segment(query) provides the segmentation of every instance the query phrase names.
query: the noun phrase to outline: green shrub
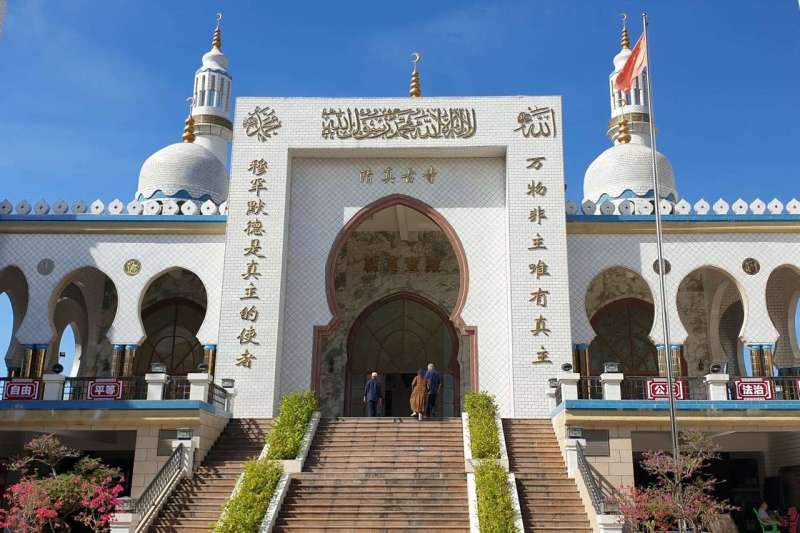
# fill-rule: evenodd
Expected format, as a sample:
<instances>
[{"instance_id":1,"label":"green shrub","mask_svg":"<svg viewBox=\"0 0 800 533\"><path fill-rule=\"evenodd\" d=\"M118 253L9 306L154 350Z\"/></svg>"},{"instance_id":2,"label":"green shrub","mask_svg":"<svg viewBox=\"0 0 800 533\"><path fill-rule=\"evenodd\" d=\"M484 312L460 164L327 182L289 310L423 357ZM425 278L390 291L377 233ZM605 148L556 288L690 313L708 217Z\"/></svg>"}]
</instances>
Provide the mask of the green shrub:
<instances>
[{"instance_id":1,"label":"green shrub","mask_svg":"<svg viewBox=\"0 0 800 533\"><path fill-rule=\"evenodd\" d=\"M475 468L475 476L478 505L479 528L481 533L510 533L517 532L510 488L506 470L495 460L485 460Z\"/></svg>"},{"instance_id":2,"label":"green shrub","mask_svg":"<svg viewBox=\"0 0 800 533\"><path fill-rule=\"evenodd\" d=\"M465 397L465 408L469 418L470 444L473 458L484 459L493 458L500 459L500 448L498 431L495 420L497 409L493 396L485 392L469 392Z\"/></svg>"},{"instance_id":3,"label":"green shrub","mask_svg":"<svg viewBox=\"0 0 800 533\"><path fill-rule=\"evenodd\" d=\"M245 464L242 480L236 494L227 500L222 517L213 527L213 533L257 533L282 474L282 468L278 462L266 459L254 459Z\"/></svg>"},{"instance_id":4,"label":"green shrub","mask_svg":"<svg viewBox=\"0 0 800 533\"><path fill-rule=\"evenodd\" d=\"M284 396L280 408L278 417L275 419L267 440L269 446L267 458L283 460L295 459L298 452L312 416L317 407L316 399L312 391L301 391Z\"/></svg>"}]
</instances>

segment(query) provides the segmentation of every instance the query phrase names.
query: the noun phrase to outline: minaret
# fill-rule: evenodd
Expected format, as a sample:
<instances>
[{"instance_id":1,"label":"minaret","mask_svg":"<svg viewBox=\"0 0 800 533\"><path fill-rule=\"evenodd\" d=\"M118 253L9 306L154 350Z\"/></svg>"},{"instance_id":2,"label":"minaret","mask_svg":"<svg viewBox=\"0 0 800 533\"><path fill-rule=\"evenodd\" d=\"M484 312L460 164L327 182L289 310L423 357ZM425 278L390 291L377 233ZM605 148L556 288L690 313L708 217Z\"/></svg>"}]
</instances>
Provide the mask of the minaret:
<instances>
[{"instance_id":1,"label":"minaret","mask_svg":"<svg viewBox=\"0 0 800 533\"><path fill-rule=\"evenodd\" d=\"M609 77L609 82L611 113L607 134L615 144L619 144L618 132L620 119L623 112L628 123L629 142L650 146L649 119L647 100L647 69L643 71L641 75L633 80L631 91L627 92L619 91L614 88L614 81L624 66L626 61L631 54L630 40L626 25L627 15L623 15L623 23L620 41L620 50L613 59L614 70ZM622 139L627 139L628 135L623 135Z\"/></svg>"},{"instance_id":2,"label":"minaret","mask_svg":"<svg viewBox=\"0 0 800 533\"><path fill-rule=\"evenodd\" d=\"M228 59L221 50L222 42L220 25L223 15L218 12L216 25L213 35L211 49L202 56L202 66L196 71L194 83L192 112L191 113L194 123L195 143L209 150L227 167L229 146L232 139L231 104L231 77L228 72Z\"/></svg>"}]
</instances>

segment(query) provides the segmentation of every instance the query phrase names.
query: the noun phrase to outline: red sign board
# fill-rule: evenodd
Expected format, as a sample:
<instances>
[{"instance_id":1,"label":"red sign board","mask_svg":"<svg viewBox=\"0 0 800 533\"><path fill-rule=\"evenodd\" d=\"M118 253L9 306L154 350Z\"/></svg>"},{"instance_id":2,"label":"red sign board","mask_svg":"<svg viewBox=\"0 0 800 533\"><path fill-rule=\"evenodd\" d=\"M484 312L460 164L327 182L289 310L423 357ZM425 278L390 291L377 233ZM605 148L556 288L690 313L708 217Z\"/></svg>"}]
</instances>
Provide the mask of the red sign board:
<instances>
[{"instance_id":1,"label":"red sign board","mask_svg":"<svg viewBox=\"0 0 800 533\"><path fill-rule=\"evenodd\" d=\"M647 380L646 385L647 383L647 399L652 400L668 400L668 382L667 378L653 378ZM674 398L677 400L681 400L685 399L685 394L684 381L680 380L675 380L673 383Z\"/></svg>"},{"instance_id":2,"label":"red sign board","mask_svg":"<svg viewBox=\"0 0 800 533\"><path fill-rule=\"evenodd\" d=\"M736 393L736 397L741 400L773 400L773 391L771 385L770 380L763 378L741 378L734 381Z\"/></svg>"},{"instance_id":3,"label":"red sign board","mask_svg":"<svg viewBox=\"0 0 800 533\"><path fill-rule=\"evenodd\" d=\"M34 400L38 399L40 382L37 380L25 378L27 379L13 379L8 381L5 386L3 396L3 400Z\"/></svg>"},{"instance_id":4,"label":"red sign board","mask_svg":"<svg viewBox=\"0 0 800 533\"><path fill-rule=\"evenodd\" d=\"M87 398L91 400L101 399L104 400L118 400L123 398L123 382L120 380L112 378L98 378L89 382L87 394Z\"/></svg>"}]
</instances>

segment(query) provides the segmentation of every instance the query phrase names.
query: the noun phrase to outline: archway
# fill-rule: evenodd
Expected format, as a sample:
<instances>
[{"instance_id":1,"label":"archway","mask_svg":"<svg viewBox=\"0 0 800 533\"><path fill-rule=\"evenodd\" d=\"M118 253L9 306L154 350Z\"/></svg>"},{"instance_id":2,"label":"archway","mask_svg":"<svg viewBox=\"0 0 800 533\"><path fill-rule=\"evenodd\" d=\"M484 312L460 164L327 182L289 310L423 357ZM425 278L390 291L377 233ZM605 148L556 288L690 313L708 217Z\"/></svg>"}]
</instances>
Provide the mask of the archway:
<instances>
[{"instance_id":1,"label":"archway","mask_svg":"<svg viewBox=\"0 0 800 533\"><path fill-rule=\"evenodd\" d=\"M709 372L711 362L722 363L730 375L740 375L742 370L740 333L742 329L744 318L744 309L741 294L734 279L727 273L718 268L707 266L692 271L679 284L676 300L679 317L688 334L683 346L689 376L701 376Z\"/></svg>"},{"instance_id":2,"label":"archway","mask_svg":"<svg viewBox=\"0 0 800 533\"><path fill-rule=\"evenodd\" d=\"M198 276L191 271L181 268L175 268L161 274L150 283L144 295L141 306L141 317L146 336L134 361L133 368L133 375L143 375L149 372L153 363L164 364L169 375L184 375L197 371L198 367L205 362L203 348L196 336L205 318L207 303L207 293L204 285Z\"/></svg>"},{"instance_id":3,"label":"archway","mask_svg":"<svg viewBox=\"0 0 800 533\"><path fill-rule=\"evenodd\" d=\"M0 377L7 375L19 375L23 365L24 351L22 346L16 341L15 336L27 310L28 298L28 284L22 271L17 266L8 266L0 270L0 293L5 300L5 306L4 316L9 317L4 320L3 333L4 340L0 345L4 359L6 370Z\"/></svg>"},{"instance_id":4,"label":"archway","mask_svg":"<svg viewBox=\"0 0 800 533\"><path fill-rule=\"evenodd\" d=\"M82 267L64 277L55 293L51 306L51 320L54 333L50 340L45 364L41 368L48 373L54 365L59 364L64 367L63 371L71 375L84 376L111 376L111 364L113 349L107 335L116 314L118 301L117 292L113 282L106 274L94 267ZM70 326L76 341L74 346L65 351L65 358L73 361L68 368L59 357L61 341L65 330Z\"/></svg>"},{"instance_id":5,"label":"archway","mask_svg":"<svg viewBox=\"0 0 800 533\"><path fill-rule=\"evenodd\" d=\"M773 270L768 279L766 290L766 301L768 313L772 323L779 335L774 352L774 362L780 372L787 374L796 374L800 364L800 347L798 347L798 303L800 299L800 270L793 266L784 265Z\"/></svg>"},{"instance_id":6,"label":"archway","mask_svg":"<svg viewBox=\"0 0 800 533\"><path fill-rule=\"evenodd\" d=\"M362 414L351 407L352 388L356 386L354 380L348 381L349 345L350 331L365 310L392 295L402 293L415 296L432 304L446 319L456 336L458 377L452 382L461 389L453 392L453 401L459 401L468 389L477 389L477 345L474 327L466 326L460 316L466 300L468 273L466 258L461 242L445 218L433 208L416 199L403 195L392 195L366 206L348 221L339 233L331 248L326 267L326 287L328 303L333 317L327 326L315 326L312 384L317 393L324 416L340 416L346 413Z\"/></svg>"},{"instance_id":7,"label":"archway","mask_svg":"<svg viewBox=\"0 0 800 533\"><path fill-rule=\"evenodd\" d=\"M630 375L659 375L659 363L657 350L649 336L654 317L654 307L652 294L649 287L640 274L624 267L611 267L598 274L589 285L585 300L587 316L596 335L588 347L588 360L581 362L581 373L598 376L602 372L604 363L613 361L621 364L623 373Z\"/></svg>"},{"instance_id":8,"label":"archway","mask_svg":"<svg viewBox=\"0 0 800 533\"><path fill-rule=\"evenodd\" d=\"M414 293L400 292L386 297L370 305L358 317L350 330L347 343L347 377L348 403L346 410L350 415L363 414L362 396L366 379L371 372L377 372L383 384L385 400L384 412L385 416L403 416L409 414L410 385L418 370L425 368L428 363L433 363L442 375L443 389L440 401L440 412L445 416L453 416L459 408L459 387L460 373L458 361L458 339L457 334L445 311L433 302Z\"/></svg>"}]
</instances>

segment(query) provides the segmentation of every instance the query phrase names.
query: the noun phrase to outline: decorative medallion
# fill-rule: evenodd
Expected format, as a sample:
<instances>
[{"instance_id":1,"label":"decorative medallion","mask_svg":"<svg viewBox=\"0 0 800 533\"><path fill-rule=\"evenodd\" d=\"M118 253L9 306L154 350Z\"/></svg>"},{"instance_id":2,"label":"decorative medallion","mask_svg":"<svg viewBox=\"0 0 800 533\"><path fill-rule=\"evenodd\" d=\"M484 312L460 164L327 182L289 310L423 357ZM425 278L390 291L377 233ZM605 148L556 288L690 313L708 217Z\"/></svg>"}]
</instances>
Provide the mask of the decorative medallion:
<instances>
[{"instance_id":1,"label":"decorative medallion","mask_svg":"<svg viewBox=\"0 0 800 533\"><path fill-rule=\"evenodd\" d=\"M665 275L669 274L671 270L671 265L669 261L665 259L664 258L665 270ZM659 273L659 263L656 259L653 263L652 267L654 271L654 272Z\"/></svg>"},{"instance_id":2,"label":"decorative medallion","mask_svg":"<svg viewBox=\"0 0 800 533\"><path fill-rule=\"evenodd\" d=\"M321 134L323 139L438 139L470 138L476 133L476 119L475 110L471 108L377 108L328 108L321 111L322 125Z\"/></svg>"},{"instance_id":3,"label":"decorative medallion","mask_svg":"<svg viewBox=\"0 0 800 533\"><path fill-rule=\"evenodd\" d=\"M753 258L746 258L742 263L742 267L743 271L749 275L753 275L757 274L760 270L760 264L757 259Z\"/></svg>"},{"instance_id":4,"label":"decorative medallion","mask_svg":"<svg viewBox=\"0 0 800 533\"><path fill-rule=\"evenodd\" d=\"M141 270L142 266L141 262L137 259L130 259L125 262L124 267L124 272L130 276L134 276L138 274Z\"/></svg>"},{"instance_id":5,"label":"decorative medallion","mask_svg":"<svg viewBox=\"0 0 800 533\"><path fill-rule=\"evenodd\" d=\"M272 108L256 106L252 111L248 113L242 124L246 135L249 137L256 136L261 143L265 142L274 135L277 135L277 130L283 125Z\"/></svg>"},{"instance_id":6,"label":"decorative medallion","mask_svg":"<svg viewBox=\"0 0 800 533\"><path fill-rule=\"evenodd\" d=\"M37 266L37 270L39 274L45 276L50 274L54 269L54 261L49 258L44 258L38 262Z\"/></svg>"}]
</instances>

